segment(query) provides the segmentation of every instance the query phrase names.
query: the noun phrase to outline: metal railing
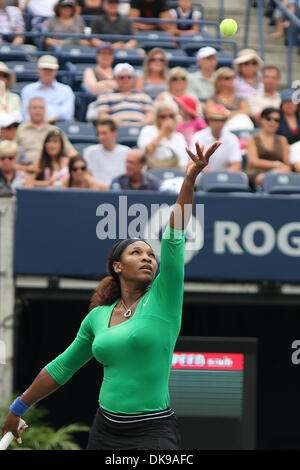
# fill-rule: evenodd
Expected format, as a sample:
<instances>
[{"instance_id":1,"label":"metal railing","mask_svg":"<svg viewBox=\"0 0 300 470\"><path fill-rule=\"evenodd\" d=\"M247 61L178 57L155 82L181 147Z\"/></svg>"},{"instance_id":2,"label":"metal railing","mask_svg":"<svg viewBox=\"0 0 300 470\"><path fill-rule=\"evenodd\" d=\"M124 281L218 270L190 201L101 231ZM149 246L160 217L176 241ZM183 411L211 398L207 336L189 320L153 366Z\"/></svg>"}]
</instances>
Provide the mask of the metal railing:
<instances>
[{"instance_id":1,"label":"metal railing","mask_svg":"<svg viewBox=\"0 0 300 470\"><path fill-rule=\"evenodd\" d=\"M259 41L259 54L263 61L265 54L264 47L264 27L263 23L264 11L264 0L256 0L257 4L257 17L258 21ZM247 0L246 8L245 13L245 28L244 35L243 48L248 48L249 38L249 32L251 20L251 10L253 2L252 0Z\"/></svg>"}]
</instances>

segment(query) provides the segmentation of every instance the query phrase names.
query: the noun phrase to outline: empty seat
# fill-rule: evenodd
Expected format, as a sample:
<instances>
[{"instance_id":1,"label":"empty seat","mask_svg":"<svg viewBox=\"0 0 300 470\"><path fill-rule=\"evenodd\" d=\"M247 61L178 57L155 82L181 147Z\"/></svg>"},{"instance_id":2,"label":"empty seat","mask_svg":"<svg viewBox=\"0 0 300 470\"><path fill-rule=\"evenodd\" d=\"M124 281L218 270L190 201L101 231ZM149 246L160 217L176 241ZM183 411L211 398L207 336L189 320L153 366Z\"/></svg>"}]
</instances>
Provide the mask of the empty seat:
<instances>
[{"instance_id":1,"label":"empty seat","mask_svg":"<svg viewBox=\"0 0 300 470\"><path fill-rule=\"evenodd\" d=\"M200 190L206 192L251 192L249 185L248 178L246 174L242 172L215 171L214 171L206 172L200 174Z\"/></svg>"},{"instance_id":2,"label":"empty seat","mask_svg":"<svg viewBox=\"0 0 300 470\"><path fill-rule=\"evenodd\" d=\"M185 176L185 172L181 170L169 168L170 169L162 168L158 168L156 169L152 169L147 172L152 174L158 178L163 181L179 177L183 177Z\"/></svg>"},{"instance_id":3,"label":"empty seat","mask_svg":"<svg viewBox=\"0 0 300 470\"><path fill-rule=\"evenodd\" d=\"M73 121L60 121L55 124L64 132L72 143L88 142L93 143L98 143L98 140L95 128L93 125L85 122Z\"/></svg>"},{"instance_id":4,"label":"empty seat","mask_svg":"<svg viewBox=\"0 0 300 470\"><path fill-rule=\"evenodd\" d=\"M129 146L130 147L134 147L137 145L137 141L141 128L138 126L130 126L122 125L118 127L118 129L117 142L120 144Z\"/></svg>"},{"instance_id":5,"label":"empty seat","mask_svg":"<svg viewBox=\"0 0 300 470\"><path fill-rule=\"evenodd\" d=\"M265 174L262 183L262 192L269 194L300 194L300 174L294 173L274 173L270 172Z\"/></svg>"},{"instance_id":6,"label":"empty seat","mask_svg":"<svg viewBox=\"0 0 300 470\"><path fill-rule=\"evenodd\" d=\"M19 81L35 81L39 79L37 68L37 64L36 62L28 61L10 61L8 65L11 71L12 70L15 74L18 82Z\"/></svg>"}]
</instances>

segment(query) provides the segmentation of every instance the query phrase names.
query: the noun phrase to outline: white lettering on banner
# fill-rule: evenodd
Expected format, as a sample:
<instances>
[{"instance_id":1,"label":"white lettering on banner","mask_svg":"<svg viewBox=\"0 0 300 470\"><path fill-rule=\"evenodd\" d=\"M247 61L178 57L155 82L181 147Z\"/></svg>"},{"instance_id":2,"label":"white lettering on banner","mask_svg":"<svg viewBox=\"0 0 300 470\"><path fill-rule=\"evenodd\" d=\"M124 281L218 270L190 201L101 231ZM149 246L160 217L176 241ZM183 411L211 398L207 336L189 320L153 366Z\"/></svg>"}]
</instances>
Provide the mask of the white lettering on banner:
<instances>
[{"instance_id":1,"label":"white lettering on banner","mask_svg":"<svg viewBox=\"0 0 300 470\"><path fill-rule=\"evenodd\" d=\"M214 225L214 253L219 254L224 254L228 252L235 255L240 255L246 252L254 256L265 256L271 253L275 248L276 244L279 251L288 256L296 257L300 257L300 236L290 236L294 232L300 232L300 222L292 222L284 225L276 232L272 225L264 221L254 221L249 223L242 230L238 223L231 221L216 221ZM262 243L258 244L254 241L257 233L261 233L263 237ZM237 241L241 235L241 242Z\"/></svg>"},{"instance_id":2,"label":"white lettering on banner","mask_svg":"<svg viewBox=\"0 0 300 470\"><path fill-rule=\"evenodd\" d=\"M294 340L291 346L292 349L296 349L293 353L291 357L291 360L294 365L298 365L300 362L300 340Z\"/></svg>"}]
</instances>

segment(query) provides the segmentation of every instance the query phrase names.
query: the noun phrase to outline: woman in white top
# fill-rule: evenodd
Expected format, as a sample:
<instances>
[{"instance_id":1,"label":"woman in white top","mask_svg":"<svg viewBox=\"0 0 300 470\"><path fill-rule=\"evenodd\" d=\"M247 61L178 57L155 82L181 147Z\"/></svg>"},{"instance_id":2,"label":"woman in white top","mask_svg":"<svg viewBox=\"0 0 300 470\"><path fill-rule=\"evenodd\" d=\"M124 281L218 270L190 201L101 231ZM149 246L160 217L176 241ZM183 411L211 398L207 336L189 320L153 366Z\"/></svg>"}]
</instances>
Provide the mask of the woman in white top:
<instances>
[{"instance_id":1,"label":"woman in white top","mask_svg":"<svg viewBox=\"0 0 300 470\"><path fill-rule=\"evenodd\" d=\"M138 147L145 150L146 154L148 169L157 168L179 168L184 170L188 162L186 152L187 143L183 135L176 131L178 122L178 106L174 103L170 101L165 101L157 103L154 114L154 125L148 125L144 127L140 133L138 140Z\"/></svg>"},{"instance_id":2,"label":"woman in white top","mask_svg":"<svg viewBox=\"0 0 300 470\"><path fill-rule=\"evenodd\" d=\"M7 113L11 113L18 114L21 116L22 112L22 107L20 98L17 94L10 91L10 89L14 87L16 80L15 74L10 70L4 62L0 62L0 111Z\"/></svg>"}]
</instances>

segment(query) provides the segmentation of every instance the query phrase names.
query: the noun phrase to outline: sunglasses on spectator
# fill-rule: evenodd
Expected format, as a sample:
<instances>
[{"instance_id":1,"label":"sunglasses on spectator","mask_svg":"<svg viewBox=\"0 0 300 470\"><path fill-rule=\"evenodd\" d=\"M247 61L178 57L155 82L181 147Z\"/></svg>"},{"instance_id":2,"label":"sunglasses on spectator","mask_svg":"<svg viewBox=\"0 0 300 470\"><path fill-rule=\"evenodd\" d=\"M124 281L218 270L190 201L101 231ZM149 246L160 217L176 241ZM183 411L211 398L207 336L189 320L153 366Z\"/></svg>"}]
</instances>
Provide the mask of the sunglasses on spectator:
<instances>
[{"instance_id":1,"label":"sunglasses on spectator","mask_svg":"<svg viewBox=\"0 0 300 470\"><path fill-rule=\"evenodd\" d=\"M162 114L158 116L160 119L169 119L167 118L173 119L175 118L175 114Z\"/></svg>"},{"instance_id":2,"label":"sunglasses on spectator","mask_svg":"<svg viewBox=\"0 0 300 470\"><path fill-rule=\"evenodd\" d=\"M186 79L186 77L181 76L179 77L173 77L172 80L175 81L183 80L184 82Z\"/></svg>"},{"instance_id":3,"label":"sunglasses on spectator","mask_svg":"<svg viewBox=\"0 0 300 470\"><path fill-rule=\"evenodd\" d=\"M8 74L4 73L5 72L0 72L0 78L8 78Z\"/></svg>"},{"instance_id":4,"label":"sunglasses on spectator","mask_svg":"<svg viewBox=\"0 0 300 470\"><path fill-rule=\"evenodd\" d=\"M3 161L7 159L10 160L14 160L15 158L15 156L2 156L1 158L0 156L1 161Z\"/></svg>"},{"instance_id":5,"label":"sunglasses on spectator","mask_svg":"<svg viewBox=\"0 0 300 470\"><path fill-rule=\"evenodd\" d=\"M245 62L241 65L248 65L246 66L253 65L251 66L256 66L259 64L255 61L247 61L249 62Z\"/></svg>"},{"instance_id":6,"label":"sunglasses on spectator","mask_svg":"<svg viewBox=\"0 0 300 470\"><path fill-rule=\"evenodd\" d=\"M128 76L130 75L126 76L119 76L121 75L117 76L117 79L123 80L128 79L128 80L133 78L132 75Z\"/></svg>"},{"instance_id":7,"label":"sunglasses on spectator","mask_svg":"<svg viewBox=\"0 0 300 470\"><path fill-rule=\"evenodd\" d=\"M79 170L84 171L88 168L85 166L81 166L79 167L73 167L71 171L76 172Z\"/></svg>"},{"instance_id":8,"label":"sunglasses on spectator","mask_svg":"<svg viewBox=\"0 0 300 470\"><path fill-rule=\"evenodd\" d=\"M231 76L225 76L221 77L222 79L227 81L232 80L236 77L233 75Z\"/></svg>"},{"instance_id":9,"label":"sunglasses on spectator","mask_svg":"<svg viewBox=\"0 0 300 470\"><path fill-rule=\"evenodd\" d=\"M151 57L150 62L155 62L156 61L161 62L165 62L165 59L161 58L152 58Z\"/></svg>"},{"instance_id":10,"label":"sunglasses on spectator","mask_svg":"<svg viewBox=\"0 0 300 470\"><path fill-rule=\"evenodd\" d=\"M278 123L280 122L280 118L276 118L269 116L268 115L265 119L268 121L273 121L277 123Z\"/></svg>"}]
</instances>

